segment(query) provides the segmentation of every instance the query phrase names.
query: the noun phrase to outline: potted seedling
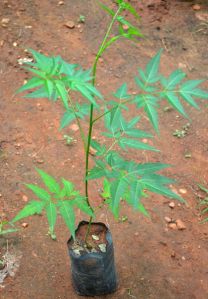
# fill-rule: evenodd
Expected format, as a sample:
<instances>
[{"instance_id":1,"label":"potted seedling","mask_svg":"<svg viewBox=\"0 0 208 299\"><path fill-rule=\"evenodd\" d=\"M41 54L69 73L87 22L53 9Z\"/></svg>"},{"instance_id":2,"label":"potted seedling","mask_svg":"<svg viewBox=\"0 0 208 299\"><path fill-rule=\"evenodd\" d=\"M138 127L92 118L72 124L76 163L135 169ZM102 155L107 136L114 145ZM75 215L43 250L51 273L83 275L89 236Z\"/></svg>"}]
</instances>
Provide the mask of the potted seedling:
<instances>
[{"instance_id":1,"label":"potted seedling","mask_svg":"<svg viewBox=\"0 0 208 299\"><path fill-rule=\"evenodd\" d=\"M159 70L161 50L149 61L144 69L139 68L135 78L136 94L132 95L128 91L127 83L121 83L110 99L100 94L96 86L96 72L99 59L106 49L118 39L123 38L130 40L136 40L142 36L139 30L124 18L122 13L128 10L137 20L139 17L134 8L127 2L119 0L115 11L100 3L101 7L111 16L111 21L97 54L92 69L86 71L78 64L70 64L59 56L49 57L30 49L34 62L25 62L25 69L34 75L27 83L20 88L18 92L30 91L26 96L30 98L47 98L54 102L61 99L65 111L59 127L64 128L74 121L77 122L85 154L85 193L81 194L70 180L62 178L60 183L45 171L36 169L42 179L46 189L33 184L26 185L40 199L29 201L26 205L13 219L13 223L31 215L40 214L45 210L49 225L49 233L54 240L56 238L55 229L57 214L61 215L71 233L71 237L68 242L69 253L71 258L73 283L78 294L83 295L101 295L115 291L117 287L117 279L114 264L112 238L108 228L104 223L95 223L97 208L89 197L89 185L91 180L99 179L103 183L102 204L107 206L114 216L118 219L121 201L125 202L143 214L147 215L143 200L147 195L149 191L158 194L179 200L183 200L167 186L174 181L158 173L170 165L162 163L140 163L126 159L122 156L122 152L130 148L138 150L158 151L154 147L141 141L145 138L152 138L152 134L139 129L140 115L145 112L154 129L158 134L158 109L162 100L166 100L174 108L185 117L187 116L179 98L194 107L198 108L195 98L208 98L208 94L199 88L200 80L192 80L184 81L186 74L180 70L173 71L168 77L164 77ZM104 122L105 130L102 134L107 140L105 145L92 138L92 132L100 121ZM80 209L90 219L80 223L76 230L76 209ZM135 110L135 117L127 121L126 112L131 105ZM118 23L118 34L112 37L112 27ZM82 96L82 100L76 101L74 97L75 92ZM87 132L83 128L83 121L87 122L88 126Z\"/></svg>"}]
</instances>

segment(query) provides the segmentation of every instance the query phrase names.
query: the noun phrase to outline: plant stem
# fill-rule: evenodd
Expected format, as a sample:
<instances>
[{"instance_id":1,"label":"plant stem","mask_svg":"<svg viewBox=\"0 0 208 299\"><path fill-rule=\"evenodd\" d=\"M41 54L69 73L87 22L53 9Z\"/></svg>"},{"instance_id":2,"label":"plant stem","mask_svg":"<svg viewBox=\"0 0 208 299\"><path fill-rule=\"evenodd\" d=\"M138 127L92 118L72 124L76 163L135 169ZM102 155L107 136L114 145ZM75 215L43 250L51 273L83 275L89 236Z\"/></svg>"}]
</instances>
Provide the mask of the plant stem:
<instances>
[{"instance_id":1,"label":"plant stem","mask_svg":"<svg viewBox=\"0 0 208 299\"><path fill-rule=\"evenodd\" d=\"M85 173L85 195L88 206L90 207L92 211L94 211L89 201L88 186L88 181L87 177L89 172L89 156L91 140L92 136L93 122L93 116L94 106L95 105L91 104L90 111L90 117L89 124L88 137L86 150L86 154ZM92 85L95 86L96 76L97 67L98 61L100 57L106 48L105 45L115 21L117 17L122 9L119 7L112 19L108 28L106 32L105 36L97 53L94 64L93 65L92 75L93 75L92 81ZM89 234L92 221L93 217L90 217L89 223L85 239L86 243Z\"/></svg>"}]
</instances>

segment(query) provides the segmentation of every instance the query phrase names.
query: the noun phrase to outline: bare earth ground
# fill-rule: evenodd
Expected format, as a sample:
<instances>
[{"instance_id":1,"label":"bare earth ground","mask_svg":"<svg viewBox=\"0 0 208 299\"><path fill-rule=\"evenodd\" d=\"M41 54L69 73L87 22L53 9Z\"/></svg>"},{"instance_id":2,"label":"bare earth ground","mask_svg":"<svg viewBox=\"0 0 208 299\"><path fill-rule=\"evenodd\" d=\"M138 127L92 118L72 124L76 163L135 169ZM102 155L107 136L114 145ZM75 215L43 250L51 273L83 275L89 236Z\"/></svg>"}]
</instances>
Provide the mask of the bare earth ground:
<instances>
[{"instance_id":1,"label":"bare earth ground","mask_svg":"<svg viewBox=\"0 0 208 299\"><path fill-rule=\"evenodd\" d=\"M28 76L21 70L16 60L27 56L23 49L28 47L55 55L60 54L71 63L78 62L84 67L89 68L92 64L109 19L99 8L95 1L75 1L65 0L63 5L58 5L58 0L7 0L0 3L0 18L10 18L6 27L0 26L0 126L0 213L11 219L32 195L24 186L25 182L32 183L39 182L35 166L42 168L57 178L64 177L73 181L77 187L82 188L82 168L84 160L78 133L69 128L59 132L59 121L63 113L60 104L51 104L45 99L29 100L13 95ZM201 111L186 108L192 121L187 135L180 139L173 136L174 131L183 127L189 120L184 119L174 111L165 112L161 109L160 118L161 138L155 137L154 144L162 151L158 154L143 152L139 155L132 150L125 154L129 159L133 158L139 161L162 161L175 165L165 173L179 180L176 190L185 189L184 197L187 201L187 205L176 205L173 210L168 206L169 200L161 196L151 196L145 201L151 216L150 220L126 207L122 211L121 215L128 217L128 221L118 223L105 211L101 211L97 219L108 223L114 237L116 264L119 277L119 288L117 292L104 298L173 299L208 299L208 224L200 224L200 215L197 209L197 182L208 186L208 132L208 103L200 101ZM132 82L138 66L143 66L160 48L164 48L162 59L162 71L167 75L178 66L188 73L189 78L208 78L208 6L207 1L199 1L200 11L193 10L193 1L131 1L143 18L140 26L146 38L136 44L120 41L105 53L98 69L99 88L106 96L114 91L124 82ZM58 241L52 241L47 235L47 223L45 217L39 216L25 220L30 225L16 234L0 238L0 255L5 254L6 250L18 258L20 265L14 277L7 277L0 286L0 299L53 299L78 298L72 287L70 277L70 268L66 244L69 234L61 220L56 229ZM168 228L164 218L166 216L183 221L187 229L181 231ZM78 141L71 146L67 146L63 138L64 133L72 136ZM99 184L91 184L91 200L97 200ZM75 21L75 29L69 29L63 25L68 21ZM84 15L87 20L79 27L77 21L80 15ZM92 133L99 141L101 126ZM135 85L130 83L130 92L135 92ZM144 121L145 126L151 130L150 125ZM191 154L191 158L185 158L186 153ZM204 83L204 88L208 87L208 83ZM111 0L104 3L111 5ZM80 214L77 219L82 219Z\"/></svg>"}]
</instances>

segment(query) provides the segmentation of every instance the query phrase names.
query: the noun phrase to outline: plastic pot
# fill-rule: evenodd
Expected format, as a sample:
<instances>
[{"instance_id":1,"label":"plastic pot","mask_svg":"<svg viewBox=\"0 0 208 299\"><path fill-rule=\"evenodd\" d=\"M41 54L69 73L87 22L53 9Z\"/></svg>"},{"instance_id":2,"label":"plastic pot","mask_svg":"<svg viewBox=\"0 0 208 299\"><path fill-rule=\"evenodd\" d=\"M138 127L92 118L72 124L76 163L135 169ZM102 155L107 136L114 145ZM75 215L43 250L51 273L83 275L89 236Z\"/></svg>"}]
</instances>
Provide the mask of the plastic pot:
<instances>
[{"instance_id":1,"label":"plastic pot","mask_svg":"<svg viewBox=\"0 0 208 299\"><path fill-rule=\"evenodd\" d=\"M111 234L108 228L102 223L92 223L91 228L96 226L105 231L106 247L106 252L83 252L79 255L76 254L72 248L74 242L72 236L67 242L71 264L71 269L73 285L77 294L85 296L96 296L108 294L114 292L117 288L117 278L114 261L114 252L112 238ZM83 226L87 226L89 222L83 221L79 223L79 224L76 230L76 237L78 236L81 229L83 230Z\"/></svg>"}]
</instances>

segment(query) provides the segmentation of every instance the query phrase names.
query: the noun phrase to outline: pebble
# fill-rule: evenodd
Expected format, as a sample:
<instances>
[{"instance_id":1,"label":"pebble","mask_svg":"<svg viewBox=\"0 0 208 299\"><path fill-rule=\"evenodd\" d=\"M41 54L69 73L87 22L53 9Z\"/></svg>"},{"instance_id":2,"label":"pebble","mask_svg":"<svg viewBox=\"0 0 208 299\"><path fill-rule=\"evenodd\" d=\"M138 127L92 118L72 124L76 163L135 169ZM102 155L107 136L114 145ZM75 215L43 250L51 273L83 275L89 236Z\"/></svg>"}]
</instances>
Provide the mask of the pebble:
<instances>
[{"instance_id":1,"label":"pebble","mask_svg":"<svg viewBox=\"0 0 208 299\"><path fill-rule=\"evenodd\" d=\"M172 222L172 219L171 218L166 216L165 218L164 216L165 221L168 223Z\"/></svg>"},{"instance_id":2,"label":"pebble","mask_svg":"<svg viewBox=\"0 0 208 299\"><path fill-rule=\"evenodd\" d=\"M175 206L175 203L174 202L170 202L169 205L169 206L172 210Z\"/></svg>"},{"instance_id":3,"label":"pebble","mask_svg":"<svg viewBox=\"0 0 208 299\"><path fill-rule=\"evenodd\" d=\"M180 188L182 189L179 189L179 192L182 194L186 194L187 192L188 191L184 188Z\"/></svg>"},{"instance_id":4,"label":"pebble","mask_svg":"<svg viewBox=\"0 0 208 299\"><path fill-rule=\"evenodd\" d=\"M172 222L168 224L168 227L174 230L178 229L177 228L177 227L176 223L175 223Z\"/></svg>"},{"instance_id":5,"label":"pebble","mask_svg":"<svg viewBox=\"0 0 208 299\"><path fill-rule=\"evenodd\" d=\"M73 29L75 27L75 23L73 21L69 21L65 23L64 26L70 29Z\"/></svg>"},{"instance_id":6,"label":"pebble","mask_svg":"<svg viewBox=\"0 0 208 299\"><path fill-rule=\"evenodd\" d=\"M70 127L71 130L75 132L79 130L79 126L76 124L72 124Z\"/></svg>"},{"instance_id":7,"label":"pebble","mask_svg":"<svg viewBox=\"0 0 208 299\"><path fill-rule=\"evenodd\" d=\"M28 202L28 198L25 194L24 196L23 194L22 199L24 202Z\"/></svg>"},{"instance_id":8,"label":"pebble","mask_svg":"<svg viewBox=\"0 0 208 299\"><path fill-rule=\"evenodd\" d=\"M2 18L1 23L2 27L7 27L8 23L10 22L10 19L8 18Z\"/></svg>"},{"instance_id":9,"label":"pebble","mask_svg":"<svg viewBox=\"0 0 208 299\"><path fill-rule=\"evenodd\" d=\"M20 225L24 228L27 228L28 227L28 223L23 223Z\"/></svg>"},{"instance_id":10,"label":"pebble","mask_svg":"<svg viewBox=\"0 0 208 299\"><path fill-rule=\"evenodd\" d=\"M177 226L178 230L185 230L186 228L186 227L183 221L179 219L178 219L175 221Z\"/></svg>"},{"instance_id":11,"label":"pebble","mask_svg":"<svg viewBox=\"0 0 208 299\"><path fill-rule=\"evenodd\" d=\"M199 4L195 4L192 6L193 10L197 11L201 9L201 6Z\"/></svg>"},{"instance_id":12,"label":"pebble","mask_svg":"<svg viewBox=\"0 0 208 299\"><path fill-rule=\"evenodd\" d=\"M64 1L59 1L58 4L59 6L64 5Z\"/></svg>"},{"instance_id":13,"label":"pebble","mask_svg":"<svg viewBox=\"0 0 208 299\"><path fill-rule=\"evenodd\" d=\"M125 24L122 26L124 30L128 30L129 28L129 26Z\"/></svg>"}]
</instances>

